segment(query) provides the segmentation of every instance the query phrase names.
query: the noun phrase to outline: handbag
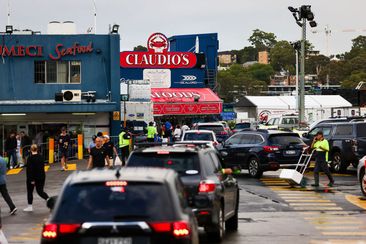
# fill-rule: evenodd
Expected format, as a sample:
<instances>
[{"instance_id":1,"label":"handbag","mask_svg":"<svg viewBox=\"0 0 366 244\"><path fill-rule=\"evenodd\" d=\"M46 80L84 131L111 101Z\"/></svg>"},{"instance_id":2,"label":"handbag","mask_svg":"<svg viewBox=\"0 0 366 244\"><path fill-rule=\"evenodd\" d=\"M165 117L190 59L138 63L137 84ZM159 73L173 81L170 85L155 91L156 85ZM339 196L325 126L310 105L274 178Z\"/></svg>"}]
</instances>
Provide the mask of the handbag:
<instances>
[{"instance_id":1,"label":"handbag","mask_svg":"<svg viewBox=\"0 0 366 244\"><path fill-rule=\"evenodd\" d=\"M114 164L116 166L122 166L122 162L120 158L117 156L116 156Z\"/></svg>"}]
</instances>

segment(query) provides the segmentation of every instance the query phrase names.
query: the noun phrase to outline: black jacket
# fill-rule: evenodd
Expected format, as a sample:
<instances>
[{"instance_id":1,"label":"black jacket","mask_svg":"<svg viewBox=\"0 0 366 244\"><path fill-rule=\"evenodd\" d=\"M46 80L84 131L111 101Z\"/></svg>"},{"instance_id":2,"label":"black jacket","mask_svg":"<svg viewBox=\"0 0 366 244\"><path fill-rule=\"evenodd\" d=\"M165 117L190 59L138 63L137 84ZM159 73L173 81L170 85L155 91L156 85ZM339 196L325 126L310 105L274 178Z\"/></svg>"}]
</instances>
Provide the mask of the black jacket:
<instances>
[{"instance_id":1,"label":"black jacket","mask_svg":"<svg viewBox=\"0 0 366 244\"><path fill-rule=\"evenodd\" d=\"M27 180L33 181L36 180L41 180L45 179L44 162L44 161L41 155L37 154L31 154L28 158L26 166L26 170Z\"/></svg>"},{"instance_id":2,"label":"black jacket","mask_svg":"<svg viewBox=\"0 0 366 244\"><path fill-rule=\"evenodd\" d=\"M5 150L7 151L11 150L15 150L17 147L17 140L14 136L13 138L9 137L8 137L5 142Z\"/></svg>"}]
</instances>

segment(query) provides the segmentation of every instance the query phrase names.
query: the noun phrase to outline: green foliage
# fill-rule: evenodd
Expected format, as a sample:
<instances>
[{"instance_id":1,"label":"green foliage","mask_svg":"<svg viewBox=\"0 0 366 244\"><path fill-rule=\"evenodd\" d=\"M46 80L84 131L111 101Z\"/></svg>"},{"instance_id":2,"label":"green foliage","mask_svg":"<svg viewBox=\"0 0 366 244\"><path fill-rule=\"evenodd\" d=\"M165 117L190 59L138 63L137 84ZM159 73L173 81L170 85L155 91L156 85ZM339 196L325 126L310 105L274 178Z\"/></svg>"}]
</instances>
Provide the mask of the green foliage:
<instances>
[{"instance_id":1,"label":"green foliage","mask_svg":"<svg viewBox=\"0 0 366 244\"><path fill-rule=\"evenodd\" d=\"M271 74L273 74L273 68L269 65L256 64L247 68L245 68L238 64L234 64L228 69L223 71L219 71L218 76L218 82L220 86L219 96L223 98L225 102L232 102L235 97L246 95L260 95L260 91L267 89L267 83Z\"/></svg>"},{"instance_id":2,"label":"green foliage","mask_svg":"<svg viewBox=\"0 0 366 244\"><path fill-rule=\"evenodd\" d=\"M295 51L288 41L278 41L271 50L270 52L271 66L272 64L274 70L277 71L288 70L293 74L294 74L296 60Z\"/></svg>"},{"instance_id":3,"label":"green foliage","mask_svg":"<svg viewBox=\"0 0 366 244\"><path fill-rule=\"evenodd\" d=\"M270 50L276 43L277 42L276 39L277 38L274 33L266 32L262 31L258 29L254 29L256 30L253 30L253 34L248 39L251 44L258 50L256 51Z\"/></svg>"},{"instance_id":4,"label":"green foliage","mask_svg":"<svg viewBox=\"0 0 366 244\"><path fill-rule=\"evenodd\" d=\"M133 51L147 51L148 50L147 47L140 45L136 46L138 47L134 47Z\"/></svg>"},{"instance_id":5,"label":"green foliage","mask_svg":"<svg viewBox=\"0 0 366 244\"><path fill-rule=\"evenodd\" d=\"M311 56L306 59L305 66L305 72L308 74L316 74L319 76L324 69L329 65L330 61L331 60L327 57L323 55L320 55L316 56Z\"/></svg>"}]
</instances>

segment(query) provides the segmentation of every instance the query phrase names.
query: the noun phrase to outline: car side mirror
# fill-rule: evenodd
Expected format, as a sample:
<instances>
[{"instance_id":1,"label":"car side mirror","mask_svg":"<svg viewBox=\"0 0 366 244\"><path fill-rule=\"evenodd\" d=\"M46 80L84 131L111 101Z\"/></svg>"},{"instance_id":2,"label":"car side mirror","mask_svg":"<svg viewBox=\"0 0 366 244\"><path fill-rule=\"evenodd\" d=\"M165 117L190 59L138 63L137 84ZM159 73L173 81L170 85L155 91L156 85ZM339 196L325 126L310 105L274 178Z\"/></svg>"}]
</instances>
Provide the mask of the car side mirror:
<instances>
[{"instance_id":1,"label":"car side mirror","mask_svg":"<svg viewBox=\"0 0 366 244\"><path fill-rule=\"evenodd\" d=\"M52 211L54 207L57 200L58 196L53 196L49 198L46 203L48 208Z\"/></svg>"},{"instance_id":2,"label":"car side mirror","mask_svg":"<svg viewBox=\"0 0 366 244\"><path fill-rule=\"evenodd\" d=\"M305 133L302 134L302 137L307 138L308 138L309 134L305 132Z\"/></svg>"}]
</instances>

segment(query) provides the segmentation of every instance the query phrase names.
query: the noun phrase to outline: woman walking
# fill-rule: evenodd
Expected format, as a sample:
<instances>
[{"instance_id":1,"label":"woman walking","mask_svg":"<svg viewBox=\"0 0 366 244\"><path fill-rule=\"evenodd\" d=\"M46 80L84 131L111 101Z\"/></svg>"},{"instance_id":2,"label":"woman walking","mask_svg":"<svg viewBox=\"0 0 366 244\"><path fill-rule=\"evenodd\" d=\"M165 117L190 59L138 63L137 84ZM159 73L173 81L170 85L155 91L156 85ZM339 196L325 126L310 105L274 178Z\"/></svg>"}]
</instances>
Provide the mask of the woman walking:
<instances>
[{"instance_id":1,"label":"woman walking","mask_svg":"<svg viewBox=\"0 0 366 244\"><path fill-rule=\"evenodd\" d=\"M27 178L26 182L27 186L27 193L28 207L23 210L27 212L32 212L33 210L32 204L33 200L33 191L35 187L39 196L45 200L46 200L50 197L44 191L45 180L44 161L41 155L39 155L37 149L38 149L36 144L31 145L31 153L29 157L28 158L26 166L26 174Z\"/></svg>"}]
</instances>

